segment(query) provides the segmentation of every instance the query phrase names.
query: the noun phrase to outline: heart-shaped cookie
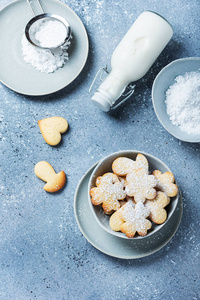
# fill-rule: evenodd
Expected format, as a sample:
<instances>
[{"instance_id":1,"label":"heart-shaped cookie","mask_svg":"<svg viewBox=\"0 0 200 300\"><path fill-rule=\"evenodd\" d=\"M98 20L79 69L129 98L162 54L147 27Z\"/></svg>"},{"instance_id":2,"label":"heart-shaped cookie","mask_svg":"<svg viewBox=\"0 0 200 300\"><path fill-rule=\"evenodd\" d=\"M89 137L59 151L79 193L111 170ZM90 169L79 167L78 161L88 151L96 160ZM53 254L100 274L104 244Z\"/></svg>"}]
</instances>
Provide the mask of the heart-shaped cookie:
<instances>
[{"instance_id":1,"label":"heart-shaped cookie","mask_svg":"<svg viewBox=\"0 0 200 300\"><path fill-rule=\"evenodd\" d=\"M38 121L38 124L41 132L44 138L44 139L49 145L54 146L58 144L61 140L61 133L64 133L68 128L68 123L64 118L60 117L51 117L49 118L43 119Z\"/></svg>"}]
</instances>

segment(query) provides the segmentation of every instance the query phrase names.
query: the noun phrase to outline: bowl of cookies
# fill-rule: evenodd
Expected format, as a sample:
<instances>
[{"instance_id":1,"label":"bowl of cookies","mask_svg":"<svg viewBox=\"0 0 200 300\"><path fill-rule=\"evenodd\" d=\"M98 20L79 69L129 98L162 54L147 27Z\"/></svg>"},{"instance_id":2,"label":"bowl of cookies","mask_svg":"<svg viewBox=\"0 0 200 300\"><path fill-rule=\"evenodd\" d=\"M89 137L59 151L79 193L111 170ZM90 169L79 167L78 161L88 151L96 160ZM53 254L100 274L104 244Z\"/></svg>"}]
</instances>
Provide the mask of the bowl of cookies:
<instances>
[{"instance_id":1,"label":"bowl of cookies","mask_svg":"<svg viewBox=\"0 0 200 300\"><path fill-rule=\"evenodd\" d=\"M94 215L96 220L102 228L111 234L126 239L142 239L151 235L157 232L167 224L177 208L179 195L177 185L174 176L168 167L159 159L147 153L134 150L125 150L110 154L100 161L95 168L91 175L88 186L88 196L90 207Z\"/></svg>"}]
</instances>

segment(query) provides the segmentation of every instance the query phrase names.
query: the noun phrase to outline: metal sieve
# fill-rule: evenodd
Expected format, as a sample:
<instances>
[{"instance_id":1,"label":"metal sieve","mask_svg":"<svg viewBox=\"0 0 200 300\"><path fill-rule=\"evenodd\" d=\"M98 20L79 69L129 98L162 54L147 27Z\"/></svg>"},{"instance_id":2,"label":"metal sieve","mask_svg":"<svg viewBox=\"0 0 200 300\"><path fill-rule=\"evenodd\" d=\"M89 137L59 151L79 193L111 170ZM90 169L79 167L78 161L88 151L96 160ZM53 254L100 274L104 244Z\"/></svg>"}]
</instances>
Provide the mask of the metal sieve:
<instances>
[{"instance_id":1,"label":"metal sieve","mask_svg":"<svg viewBox=\"0 0 200 300\"><path fill-rule=\"evenodd\" d=\"M55 49L64 45L69 39L71 35L71 27L69 23L62 17L58 15L50 13L45 13L43 8L39 0L36 0L36 1L42 12L42 14L36 15L35 11L32 5L32 0L27 0L27 2L34 16L27 24L25 28L25 35L28 41L33 45L39 48L46 49ZM66 36L61 43L55 46L51 47L44 47L40 45L39 41L36 40L33 34L31 34L31 28L40 20L45 22L50 20L54 21L58 21L62 23L64 26L66 30Z\"/></svg>"}]
</instances>

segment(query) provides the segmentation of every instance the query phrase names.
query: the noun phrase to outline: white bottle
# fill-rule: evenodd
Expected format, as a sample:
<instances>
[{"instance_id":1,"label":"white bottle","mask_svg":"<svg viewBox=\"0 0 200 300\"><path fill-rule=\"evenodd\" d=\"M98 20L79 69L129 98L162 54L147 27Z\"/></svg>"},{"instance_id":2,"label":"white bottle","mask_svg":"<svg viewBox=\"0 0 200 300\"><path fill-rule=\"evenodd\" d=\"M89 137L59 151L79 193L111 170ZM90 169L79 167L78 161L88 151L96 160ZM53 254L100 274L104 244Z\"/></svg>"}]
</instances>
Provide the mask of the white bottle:
<instances>
[{"instance_id":1,"label":"white bottle","mask_svg":"<svg viewBox=\"0 0 200 300\"><path fill-rule=\"evenodd\" d=\"M172 26L163 18L157 14L149 11L144 11L137 19L121 41L114 51L111 58L111 71L99 87L94 95L93 94L92 100L98 107L105 111L109 111L115 102L123 93L129 83L138 80L144 76L160 54L170 40L173 34Z\"/></svg>"}]
</instances>

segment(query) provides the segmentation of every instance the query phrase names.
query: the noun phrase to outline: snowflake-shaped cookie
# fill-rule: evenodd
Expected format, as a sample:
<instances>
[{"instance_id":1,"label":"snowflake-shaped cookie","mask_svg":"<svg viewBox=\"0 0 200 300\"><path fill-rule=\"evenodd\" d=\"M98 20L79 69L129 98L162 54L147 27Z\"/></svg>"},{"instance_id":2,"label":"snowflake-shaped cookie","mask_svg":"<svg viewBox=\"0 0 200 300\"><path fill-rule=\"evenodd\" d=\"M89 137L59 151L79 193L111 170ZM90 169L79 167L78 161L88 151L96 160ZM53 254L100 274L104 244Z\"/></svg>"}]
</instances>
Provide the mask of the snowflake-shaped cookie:
<instances>
[{"instance_id":1,"label":"snowflake-shaped cookie","mask_svg":"<svg viewBox=\"0 0 200 300\"><path fill-rule=\"evenodd\" d=\"M134 197L134 201L137 203L140 202L144 203L146 199L154 199L156 196L156 191L154 187L156 186L156 179L153 175L149 175L147 174L145 169L143 168L139 168L126 176L126 181L127 183L126 188L126 192L128 196Z\"/></svg>"},{"instance_id":2,"label":"snowflake-shaped cookie","mask_svg":"<svg viewBox=\"0 0 200 300\"><path fill-rule=\"evenodd\" d=\"M134 171L139 168L144 168L147 174L148 174L148 169L149 167L148 162L145 156L141 154L138 154L136 158L136 161L133 160L125 157L120 157L114 160L113 164L112 165L112 169L114 173L120 176L124 176Z\"/></svg>"},{"instance_id":3,"label":"snowflake-shaped cookie","mask_svg":"<svg viewBox=\"0 0 200 300\"><path fill-rule=\"evenodd\" d=\"M164 223L167 218L167 213L165 209L163 208L166 207L170 202L170 198L164 193L160 191L158 191L155 199L146 201L145 205L150 211L149 217L154 223L159 224L160 224Z\"/></svg>"},{"instance_id":4,"label":"snowflake-shaped cookie","mask_svg":"<svg viewBox=\"0 0 200 300\"><path fill-rule=\"evenodd\" d=\"M103 209L106 214L109 214L116 210L120 209L120 204L118 200L123 200L126 196L126 194L124 190L123 185L115 174L111 173L107 173L102 176L99 176L96 181L96 186L98 187L94 187L90 189L91 200L94 205L98 205L102 204Z\"/></svg>"},{"instance_id":5,"label":"snowflake-shaped cookie","mask_svg":"<svg viewBox=\"0 0 200 300\"><path fill-rule=\"evenodd\" d=\"M178 192L178 188L176 184L174 183L175 181L174 175L170 172L166 172L162 174L159 170L155 170L154 172L153 170L153 174L156 178L157 179L157 183L156 188L157 188L162 191L166 193L168 195L166 196L172 197L176 196Z\"/></svg>"},{"instance_id":6,"label":"snowflake-shaped cookie","mask_svg":"<svg viewBox=\"0 0 200 300\"><path fill-rule=\"evenodd\" d=\"M118 212L121 219L124 223L121 226L121 231L127 235L127 237L132 238L136 233L137 231L140 236L144 236L147 234L147 230L151 229L152 223L148 220L146 219L149 215L150 212L148 208L144 206L145 205L141 202L137 203L135 206L130 203L132 202L129 202L123 206Z\"/></svg>"}]
</instances>

